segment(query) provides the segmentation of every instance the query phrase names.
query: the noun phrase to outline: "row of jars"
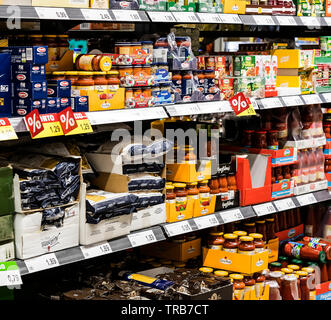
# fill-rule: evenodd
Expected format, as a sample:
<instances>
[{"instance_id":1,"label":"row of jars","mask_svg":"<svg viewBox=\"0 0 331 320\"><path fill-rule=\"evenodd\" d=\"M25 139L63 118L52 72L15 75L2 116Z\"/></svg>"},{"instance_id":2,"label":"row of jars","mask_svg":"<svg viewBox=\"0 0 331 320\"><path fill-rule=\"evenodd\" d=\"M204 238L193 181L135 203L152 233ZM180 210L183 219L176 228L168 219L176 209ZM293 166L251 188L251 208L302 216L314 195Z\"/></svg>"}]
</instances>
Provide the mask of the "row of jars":
<instances>
[{"instance_id":1,"label":"row of jars","mask_svg":"<svg viewBox=\"0 0 331 320\"><path fill-rule=\"evenodd\" d=\"M279 145L278 138L278 130L244 130L243 133L243 140L242 145L245 147L250 148L269 149L274 150L278 150Z\"/></svg>"}]
</instances>

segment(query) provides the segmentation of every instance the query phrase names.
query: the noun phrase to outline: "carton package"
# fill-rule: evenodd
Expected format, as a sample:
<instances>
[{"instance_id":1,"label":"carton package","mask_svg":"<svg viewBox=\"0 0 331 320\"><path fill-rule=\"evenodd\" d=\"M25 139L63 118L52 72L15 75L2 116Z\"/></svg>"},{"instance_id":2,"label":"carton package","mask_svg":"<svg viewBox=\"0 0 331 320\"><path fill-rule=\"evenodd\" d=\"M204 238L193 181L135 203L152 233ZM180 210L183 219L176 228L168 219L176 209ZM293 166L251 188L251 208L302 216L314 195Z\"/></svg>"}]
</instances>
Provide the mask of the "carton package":
<instances>
[{"instance_id":1,"label":"carton package","mask_svg":"<svg viewBox=\"0 0 331 320\"><path fill-rule=\"evenodd\" d=\"M35 109L37 109L38 110L39 114L44 114L47 112L46 103L46 99L35 100L29 99L25 99L15 98L13 99L12 100L12 115L15 117L21 117L26 115Z\"/></svg>"},{"instance_id":2,"label":"carton package","mask_svg":"<svg viewBox=\"0 0 331 320\"><path fill-rule=\"evenodd\" d=\"M47 82L47 93L48 97L66 98L70 98L71 96L71 81L69 80L50 80L48 81Z\"/></svg>"},{"instance_id":3,"label":"carton package","mask_svg":"<svg viewBox=\"0 0 331 320\"><path fill-rule=\"evenodd\" d=\"M90 0L90 6L91 8L102 9L108 9L109 7L109 0Z\"/></svg>"},{"instance_id":4,"label":"carton package","mask_svg":"<svg viewBox=\"0 0 331 320\"><path fill-rule=\"evenodd\" d=\"M109 0L109 8L112 9L120 9L133 10L137 10L139 9L139 5L138 0L122 1L124 0Z\"/></svg>"},{"instance_id":5,"label":"carton package","mask_svg":"<svg viewBox=\"0 0 331 320\"><path fill-rule=\"evenodd\" d=\"M46 46L17 46L15 47L1 48L1 52L8 53L12 54L11 55L11 62L14 64L22 64L29 63L39 65L44 65L48 63L48 47Z\"/></svg>"},{"instance_id":6,"label":"carton package","mask_svg":"<svg viewBox=\"0 0 331 320\"><path fill-rule=\"evenodd\" d=\"M35 100L46 99L47 97L47 83L46 81L34 82L20 81L22 82L13 83L12 96L14 98L26 99Z\"/></svg>"},{"instance_id":7,"label":"carton package","mask_svg":"<svg viewBox=\"0 0 331 320\"><path fill-rule=\"evenodd\" d=\"M4 243L10 241L12 241L14 238L13 219L13 215L11 214L7 215L5 215L0 217L0 243Z\"/></svg>"},{"instance_id":8,"label":"carton package","mask_svg":"<svg viewBox=\"0 0 331 320\"><path fill-rule=\"evenodd\" d=\"M28 214L17 213L14 218L16 253L16 257L22 259L26 259L48 253L57 251L76 246L79 244L79 226L80 206L78 203L70 207L61 208L64 212L63 216L52 225L43 225L44 217L43 212L36 212Z\"/></svg>"},{"instance_id":9,"label":"carton package","mask_svg":"<svg viewBox=\"0 0 331 320\"><path fill-rule=\"evenodd\" d=\"M0 82L0 117L10 117L12 112L11 109L11 68L10 63L11 59L10 54L5 53L1 53L0 56L0 77L1 75Z\"/></svg>"},{"instance_id":10,"label":"carton package","mask_svg":"<svg viewBox=\"0 0 331 320\"><path fill-rule=\"evenodd\" d=\"M13 173L12 168L8 166L9 167L1 167L0 170L0 216L14 213L14 203L13 182Z\"/></svg>"},{"instance_id":11,"label":"carton package","mask_svg":"<svg viewBox=\"0 0 331 320\"><path fill-rule=\"evenodd\" d=\"M12 67L12 80L15 82L20 82L24 81L29 82L37 81L41 82L42 81L46 81L46 76L45 65L37 65L29 63L24 63L26 64L13 64Z\"/></svg>"}]
</instances>

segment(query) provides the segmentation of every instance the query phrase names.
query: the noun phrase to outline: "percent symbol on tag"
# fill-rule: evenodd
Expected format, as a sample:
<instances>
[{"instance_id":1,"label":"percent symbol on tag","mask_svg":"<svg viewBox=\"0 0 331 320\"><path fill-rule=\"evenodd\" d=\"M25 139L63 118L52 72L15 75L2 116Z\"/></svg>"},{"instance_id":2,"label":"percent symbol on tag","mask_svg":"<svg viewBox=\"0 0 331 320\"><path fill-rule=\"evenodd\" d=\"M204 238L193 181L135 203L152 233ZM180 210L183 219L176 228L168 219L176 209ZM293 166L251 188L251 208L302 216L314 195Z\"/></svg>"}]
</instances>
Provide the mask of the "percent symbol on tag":
<instances>
[{"instance_id":1,"label":"percent symbol on tag","mask_svg":"<svg viewBox=\"0 0 331 320\"><path fill-rule=\"evenodd\" d=\"M78 125L75 119L75 117L71 107L69 107L59 113L59 117L60 121L64 134L66 134L78 127Z\"/></svg>"}]
</instances>

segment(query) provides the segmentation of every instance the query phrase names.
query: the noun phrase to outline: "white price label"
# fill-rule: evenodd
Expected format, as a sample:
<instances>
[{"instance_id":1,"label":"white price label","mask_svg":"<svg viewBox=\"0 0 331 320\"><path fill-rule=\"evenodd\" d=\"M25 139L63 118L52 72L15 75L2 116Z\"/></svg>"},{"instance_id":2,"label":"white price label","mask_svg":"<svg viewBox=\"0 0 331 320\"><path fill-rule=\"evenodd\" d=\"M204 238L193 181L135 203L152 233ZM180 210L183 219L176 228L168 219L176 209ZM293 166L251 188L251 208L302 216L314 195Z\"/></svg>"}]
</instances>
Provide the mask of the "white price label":
<instances>
[{"instance_id":1,"label":"white price label","mask_svg":"<svg viewBox=\"0 0 331 320\"><path fill-rule=\"evenodd\" d=\"M185 23L199 23L199 19L197 17L194 12L173 12L173 16L175 17L176 21L176 22Z\"/></svg>"},{"instance_id":2,"label":"white price label","mask_svg":"<svg viewBox=\"0 0 331 320\"><path fill-rule=\"evenodd\" d=\"M172 22L176 22L176 21L174 17L171 12L160 12L154 11L156 12L151 11L149 12L148 13L149 17L151 18L152 22L166 22L170 23Z\"/></svg>"},{"instance_id":3,"label":"white price label","mask_svg":"<svg viewBox=\"0 0 331 320\"><path fill-rule=\"evenodd\" d=\"M293 26L297 25L296 20L295 21L294 17L290 16L276 16L277 21L279 25L288 25Z\"/></svg>"},{"instance_id":4,"label":"white price label","mask_svg":"<svg viewBox=\"0 0 331 320\"><path fill-rule=\"evenodd\" d=\"M86 21L112 21L112 19L108 10L90 9L81 9L81 11Z\"/></svg>"},{"instance_id":5,"label":"white price label","mask_svg":"<svg viewBox=\"0 0 331 320\"><path fill-rule=\"evenodd\" d=\"M40 19L59 20L69 20L69 17L66 12L64 8L59 8L39 7L35 7L35 9Z\"/></svg>"},{"instance_id":6,"label":"white price label","mask_svg":"<svg viewBox=\"0 0 331 320\"><path fill-rule=\"evenodd\" d=\"M331 92L327 93L323 93L322 95L326 102L331 102Z\"/></svg>"},{"instance_id":7,"label":"white price label","mask_svg":"<svg viewBox=\"0 0 331 320\"><path fill-rule=\"evenodd\" d=\"M290 198L286 198L284 199L283 199L275 201L274 202L275 205L278 210L279 211L283 211L291 209L296 208L296 207L292 199Z\"/></svg>"},{"instance_id":8,"label":"white price label","mask_svg":"<svg viewBox=\"0 0 331 320\"><path fill-rule=\"evenodd\" d=\"M317 201L314 195L315 194L309 193L307 194L301 195L296 197L300 205L303 206L315 203L317 203Z\"/></svg>"},{"instance_id":9,"label":"white price label","mask_svg":"<svg viewBox=\"0 0 331 320\"><path fill-rule=\"evenodd\" d=\"M170 116L179 116L195 114L200 114L200 106L197 104L191 103L193 104L185 104L181 105L181 104L173 106L168 106L166 107L168 112L169 112Z\"/></svg>"},{"instance_id":10,"label":"white price label","mask_svg":"<svg viewBox=\"0 0 331 320\"><path fill-rule=\"evenodd\" d=\"M113 13L115 17L116 21L124 21L122 22L131 21L141 21L141 18L138 12L139 11L131 10L112 10Z\"/></svg>"},{"instance_id":11,"label":"white price label","mask_svg":"<svg viewBox=\"0 0 331 320\"><path fill-rule=\"evenodd\" d=\"M95 245L87 246L81 246L81 249L83 254L86 259L95 257L111 253L112 251L112 250L108 242L104 242Z\"/></svg>"},{"instance_id":12,"label":"white price label","mask_svg":"<svg viewBox=\"0 0 331 320\"><path fill-rule=\"evenodd\" d=\"M200 114L215 113L224 112L226 111L222 110L222 105L221 101L210 101L212 102L199 103L198 106L200 111L199 112Z\"/></svg>"},{"instance_id":13,"label":"white price label","mask_svg":"<svg viewBox=\"0 0 331 320\"><path fill-rule=\"evenodd\" d=\"M296 106L303 105L303 101L301 100L300 96L285 96L287 97L282 97L283 100L286 106L290 107L291 106Z\"/></svg>"},{"instance_id":14,"label":"white price label","mask_svg":"<svg viewBox=\"0 0 331 320\"><path fill-rule=\"evenodd\" d=\"M215 215L216 214L211 214L213 215L208 215L194 219L194 220L198 227L198 229L203 229L208 228L210 227L219 225L219 222Z\"/></svg>"},{"instance_id":15,"label":"white price label","mask_svg":"<svg viewBox=\"0 0 331 320\"><path fill-rule=\"evenodd\" d=\"M321 24L320 25L320 20L316 17L300 17L300 18L302 22L305 26L320 26Z\"/></svg>"},{"instance_id":16,"label":"white price label","mask_svg":"<svg viewBox=\"0 0 331 320\"><path fill-rule=\"evenodd\" d=\"M322 102L320 98L317 94L308 94L306 95L302 95L302 97L306 104L317 104L322 103Z\"/></svg>"},{"instance_id":17,"label":"white price label","mask_svg":"<svg viewBox=\"0 0 331 320\"><path fill-rule=\"evenodd\" d=\"M221 18L221 23L228 24L242 24L242 22L238 15L236 14L219 14L220 20Z\"/></svg>"},{"instance_id":18,"label":"white price label","mask_svg":"<svg viewBox=\"0 0 331 320\"><path fill-rule=\"evenodd\" d=\"M328 26L331 26L331 17L324 17L324 19Z\"/></svg>"},{"instance_id":19,"label":"white price label","mask_svg":"<svg viewBox=\"0 0 331 320\"><path fill-rule=\"evenodd\" d=\"M57 258L54 253L50 253L50 254L43 255L38 257L25 260L25 263L29 272L30 273L48 269L59 266L60 265Z\"/></svg>"},{"instance_id":20,"label":"white price label","mask_svg":"<svg viewBox=\"0 0 331 320\"><path fill-rule=\"evenodd\" d=\"M132 247L135 247L145 245L150 243L157 242L157 240L152 230L148 230L148 231L141 232L129 235L128 234L128 238L131 243Z\"/></svg>"},{"instance_id":21,"label":"white price label","mask_svg":"<svg viewBox=\"0 0 331 320\"><path fill-rule=\"evenodd\" d=\"M3 286L12 286L19 285L23 284L20 274L19 270L8 270L4 271L1 271L0 274L0 287Z\"/></svg>"},{"instance_id":22,"label":"white price label","mask_svg":"<svg viewBox=\"0 0 331 320\"><path fill-rule=\"evenodd\" d=\"M275 98L277 97L273 98L265 98L260 100L260 101L266 109L273 108L283 107L283 105L279 98Z\"/></svg>"},{"instance_id":23,"label":"white price label","mask_svg":"<svg viewBox=\"0 0 331 320\"><path fill-rule=\"evenodd\" d=\"M275 23L271 16L263 15L254 15L254 21L255 21L257 25L275 25Z\"/></svg>"},{"instance_id":24,"label":"white price label","mask_svg":"<svg viewBox=\"0 0 331 320\"><path fill-rule=\"evenodd\" d=\"M253 206L253 208L257 216L261 216L271 214L276 212L276 210L272 203L270 202L266 203L265 203Z\"/></svg>"},{"instance_id":25,"label":"white price label","mask_svg":"<svg viewBox=\"0 0 331 320\"><path fill-rule=\"evenodd\" d=\"M198 16L201 22L206 23L221 23L222 21L220 15L216 13L197 13Z\"/></svg>"},{"instance_id":26,"label":"white price label","mask_svg":"<svg viewBox=\"0 0 331 320\"><path fill-rule=\"evenodd\" d=\"M183 221L179 222L166 225L165 227L167 230L170 236L174 236L192 231L192 229L188 221Z\"/></svg>"},{"instance_id":27,"label":"white price label","mask_svg":"<svg viewBox=\"0 0 331 320\"><path fill-rule=\"evenodd\" d=\"M224 222L224 224L239 220L244 219L244 217L241 212L240 209L233 209L233 210L222 212L220 212L220 215L222 219Z\"/></svg>"},{"instance_id":28,"label":"white price label","mask_svg":"<svg viewBox=\"0 0 331 320\"><path fill-rule=\"evenodd\" d=\"M141 108L141 111L143 111L143 118L142 120L152 119L156 118L154 119L168 118L168 116L163 107L154 107L150 108Z\"/></svg>"}]
</instances>

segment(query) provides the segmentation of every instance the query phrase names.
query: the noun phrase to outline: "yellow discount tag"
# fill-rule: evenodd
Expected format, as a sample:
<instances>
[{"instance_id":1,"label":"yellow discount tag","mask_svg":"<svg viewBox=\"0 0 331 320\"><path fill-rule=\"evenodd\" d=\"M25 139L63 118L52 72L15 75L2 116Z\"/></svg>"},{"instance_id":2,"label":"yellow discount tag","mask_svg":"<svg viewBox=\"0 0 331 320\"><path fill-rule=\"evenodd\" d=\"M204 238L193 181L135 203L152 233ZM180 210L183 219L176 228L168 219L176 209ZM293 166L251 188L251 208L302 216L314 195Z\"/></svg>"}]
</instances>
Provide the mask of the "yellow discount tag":
<instances>
[{"instance_id":1,"label":"yellow discount tag","mask_svg":"<svg viewBox=\"0 0 331 320\"><path fill-rule=\"evenodd\" d=\"M43 114L39 116L41 117L40 118L44 128L45 129L32 139L36 139L49 137L62 136L63 134L62 128L58 118L58 114Z\"/></svg>"},{"instance_id":2,"label":"yellow discount tag","mask_svg":"<svg viewBox=\"0 0 331 320\"><path fill-rule=\"evenodd\" d=\"M84 112L75 112L74 115L75 119L77 123L78 127L74 129L67 134L65 135L74 135L81 134L92 133L93 131L93 129L87 116Z\"/></svg>"},{"instance_id":3,"label":"yellow discount tag","mask_svg":"<svg viewBox=\"0 0 331 320\"><path fill-rule=\"evenodd\" d=\"M256 113L252 103L250 99L248 98L246 98L246 100L249 106L249 108L243 111L239 114L236 115L238 116L249 116L256 115Z\"/></svg>"},{"instance_id":4,"label":"yellow discount tag","mask_svg":"<svg viewBox=\"0 0 331 320\"><path fill-rule=\"evenodd\" d=\"M18 139L17 135L8 118L1 118L0 121L0 141L13 140Z\"/></svg>"}]
</instances>

